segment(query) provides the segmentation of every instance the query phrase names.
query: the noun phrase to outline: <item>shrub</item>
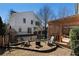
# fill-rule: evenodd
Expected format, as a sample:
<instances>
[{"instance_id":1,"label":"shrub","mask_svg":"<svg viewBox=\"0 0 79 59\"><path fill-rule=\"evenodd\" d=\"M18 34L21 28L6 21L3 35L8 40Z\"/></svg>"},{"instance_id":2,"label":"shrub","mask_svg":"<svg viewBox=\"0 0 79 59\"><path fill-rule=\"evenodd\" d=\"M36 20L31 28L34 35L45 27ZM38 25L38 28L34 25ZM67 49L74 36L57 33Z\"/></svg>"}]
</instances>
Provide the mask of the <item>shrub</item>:
<instances>
[{"instance_id":1,"label":"shrub","mask_svg":"<svg viewBox=\"0 0 79 59\"><path fill-rule=\"evenodd\" d=\"M71 40L70 41L70 45L71 49L75 52L74 53L78 55L79 53L79 49L78 51L79 47L78 49L79 45L79 27L73 27L70 31L69 36Z\"/></svg>"}]
</instances>

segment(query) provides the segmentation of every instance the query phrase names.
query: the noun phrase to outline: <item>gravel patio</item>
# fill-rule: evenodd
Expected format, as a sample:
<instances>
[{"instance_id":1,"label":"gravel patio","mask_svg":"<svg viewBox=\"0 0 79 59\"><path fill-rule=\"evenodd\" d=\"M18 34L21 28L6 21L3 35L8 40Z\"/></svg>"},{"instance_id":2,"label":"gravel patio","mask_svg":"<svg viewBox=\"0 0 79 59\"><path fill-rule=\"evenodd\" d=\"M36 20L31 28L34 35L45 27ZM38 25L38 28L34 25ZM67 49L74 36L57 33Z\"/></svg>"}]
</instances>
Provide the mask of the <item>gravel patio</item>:
<instances>
[{"instance_id":1,"label":"gravel patio","mask_svg":"<svg viewBox=\"0 0 79 59\"><path fill-rule=\"evenodd\" d=\"M70 56L71 52L71 50L67 48L58 48L57 50L49 53L42 53L30 51L25 50L27 51L23 50L16 49L16 51L14 48L12 52L7 51L1 56Z\"/></svg>"},{"instance_id":2,"label":"gravel patio","mask_svg":"<svg viewBox=\"0 0 79 59\"><path fill-rule=\"evenodd\" d=\"M2 54L2 56L70 56L71 52L72 51L68 48L64 47L61 48L59 46L56 50L49 53L44 53L31 51L18 49L12 49L11 52L7 51ZM39 49L41 49L48 48L47 44L45 47L45 44L47 43L42 43L43 47ZM32 44L31 48L32 47L33 49L35 47L34 42L30 44ZM29 47L29 48L30 48L31 47Z\"/></svg>"}]
</instances>

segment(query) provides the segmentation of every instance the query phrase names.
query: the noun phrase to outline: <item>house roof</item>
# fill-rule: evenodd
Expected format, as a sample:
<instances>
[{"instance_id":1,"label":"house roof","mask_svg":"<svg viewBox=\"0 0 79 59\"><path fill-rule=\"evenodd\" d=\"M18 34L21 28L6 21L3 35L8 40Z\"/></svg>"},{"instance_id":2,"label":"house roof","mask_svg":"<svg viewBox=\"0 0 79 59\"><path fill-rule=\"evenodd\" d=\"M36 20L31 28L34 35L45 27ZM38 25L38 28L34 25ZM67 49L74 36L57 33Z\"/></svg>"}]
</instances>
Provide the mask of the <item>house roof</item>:
<instances>
[{"instance_id":1,"label":"house roof","mask_svg":"<svg viewBox=\"0 0 79 59\"><path fill-rule=\"evenodd\" d=\"M49 21L48 23L58 22L62 22L65 21L63 22L74 20L79 20L79 14L71 16L70 16L63 18L58 19Z\"/></svg>"}]
</instances>

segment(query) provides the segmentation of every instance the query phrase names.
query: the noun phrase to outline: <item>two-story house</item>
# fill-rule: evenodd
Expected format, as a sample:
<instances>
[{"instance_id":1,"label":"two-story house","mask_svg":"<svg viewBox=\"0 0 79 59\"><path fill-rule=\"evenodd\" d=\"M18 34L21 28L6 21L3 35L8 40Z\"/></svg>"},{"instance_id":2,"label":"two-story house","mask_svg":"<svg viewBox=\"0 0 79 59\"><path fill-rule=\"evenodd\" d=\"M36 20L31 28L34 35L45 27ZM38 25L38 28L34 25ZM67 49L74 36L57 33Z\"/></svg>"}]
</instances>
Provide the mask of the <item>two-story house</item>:
<instances>
[{"instance_id":1,"label":"two-story house","mask_svg":"<svg viewBox=\"0 0 79 59\"><path fill-rule=\"evenodd\" d=\"M40 21L37 15L33 12L15 12L10 15L9 24L19 35L19 33L24 34L33 34L35 32L33 31L39 30L41 26L40 25Z\"/></svg>"}]
</instances>

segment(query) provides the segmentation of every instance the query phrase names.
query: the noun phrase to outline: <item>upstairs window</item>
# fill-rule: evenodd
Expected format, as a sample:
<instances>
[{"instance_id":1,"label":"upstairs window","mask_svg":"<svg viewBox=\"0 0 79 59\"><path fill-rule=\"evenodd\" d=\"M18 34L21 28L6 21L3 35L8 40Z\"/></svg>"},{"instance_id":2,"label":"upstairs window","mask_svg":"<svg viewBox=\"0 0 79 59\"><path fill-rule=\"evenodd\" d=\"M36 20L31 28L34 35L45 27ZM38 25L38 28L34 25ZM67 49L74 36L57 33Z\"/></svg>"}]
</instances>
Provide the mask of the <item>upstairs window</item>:
<instances>
[{"instance_id":1,"label":"upstairs window","mask_svg":"<svg viewBox=\"0 0 79 59\"><path fill-rule=\"evenodd\" d=\"M24 17L23 19L23 23L26 23L26 19Z\"/></svg>"},{"instance_id":2,"label":"upstairs window","mask_svg":"<svg viewBox=\"0 0 79 59\"><path fill-rule=\"evenodd\" d=\"M31 24L33 24L33 20L31 20Z\"/></svg>"}]
</instances>

